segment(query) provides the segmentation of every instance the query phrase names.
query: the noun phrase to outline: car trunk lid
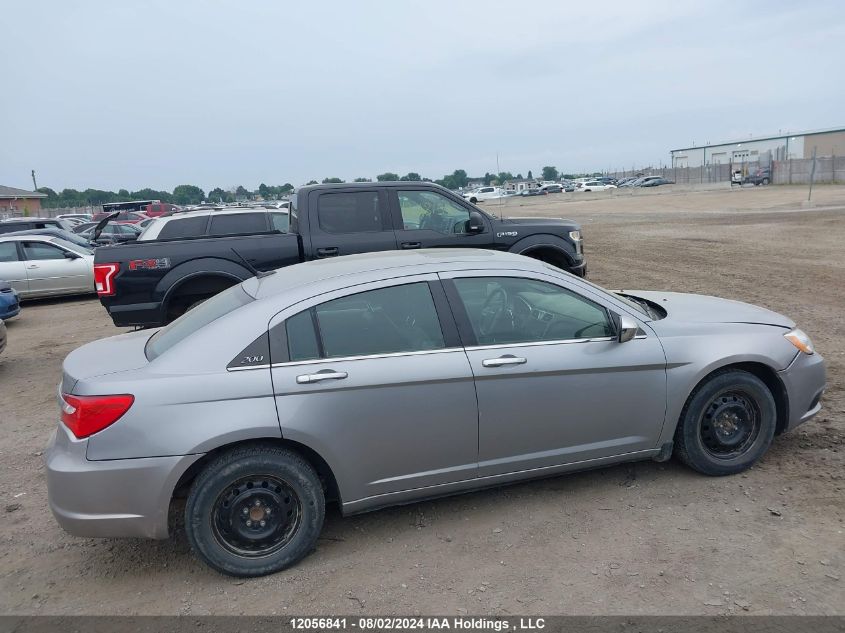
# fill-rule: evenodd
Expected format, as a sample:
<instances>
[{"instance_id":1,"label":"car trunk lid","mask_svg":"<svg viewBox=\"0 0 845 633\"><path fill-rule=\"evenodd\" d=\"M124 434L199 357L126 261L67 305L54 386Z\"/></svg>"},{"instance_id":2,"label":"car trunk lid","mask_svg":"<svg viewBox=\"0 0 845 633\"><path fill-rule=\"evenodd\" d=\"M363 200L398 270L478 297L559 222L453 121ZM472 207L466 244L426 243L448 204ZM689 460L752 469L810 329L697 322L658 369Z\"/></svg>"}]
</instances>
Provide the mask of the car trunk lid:
<instances>
[{"instance_id":1,"label":"car trunk lid","mask_svg":"<svg viewBox=\"0 0 845 633\"><path fill-rule=\"evenodd\" d=\"M88 343L70 353L64 360L63 367L62 393L72 393L78 381L100 376L138 369L149 363L143 350L154 330L140 330Z\"/></svg>"}]
</instances>

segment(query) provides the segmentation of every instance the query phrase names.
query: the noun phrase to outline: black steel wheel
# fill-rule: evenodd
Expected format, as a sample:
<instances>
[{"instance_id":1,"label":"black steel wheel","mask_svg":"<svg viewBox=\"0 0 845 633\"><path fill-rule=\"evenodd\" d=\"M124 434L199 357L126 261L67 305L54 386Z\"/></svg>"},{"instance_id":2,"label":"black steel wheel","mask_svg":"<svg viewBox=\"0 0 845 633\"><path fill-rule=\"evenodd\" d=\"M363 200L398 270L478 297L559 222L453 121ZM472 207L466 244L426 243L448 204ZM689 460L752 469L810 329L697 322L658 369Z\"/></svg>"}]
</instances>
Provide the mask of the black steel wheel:
<instances>
[{"instance_id":1,"label":"black steel wheel","mask_svg":"<svg viewBox=\"0 0 845 633\"><path fill-rule=\"evenodd\" d=\"M229 575L247 577L273 573L289 567L313 550L322 527L325 511L323 488L316 472L311 464L299 454L289 449L270 446L250 445L236 448L213 459L195 479L185 507L186 534L195 553L212 568Z\"/></svg>"},{"instance_id":2,"label":"black steel wheel","mask_svg":"<svg viewBox=\"0 0 845 633\"><path fill-rule=\"evenodd\" d=\"M754 397L742 389L728 388L716 394L704 408L699 421L700 439L706 450L715 457L721 459L731 459L743 454L756 439L761 427L761 411Z\"/></svg>"},{"instance_id":3,"label":"black steel wheel","mask_svg":"<svg viewBox=\"0 0 845 633\"><path fill-rule=\"evenodd\" d=\"M287 545L299 527L302 511L299 496L287 482L275 476L265 475L242 478L221 492L214 504L212 522L213 533L219 544L240 556L260 557L269 555Z\"/></svg>"},{"instance_id":4,"label":"black steel wheel","mask_svg":"<svg viewBox=\"0 0 845 633\"><path fill-rule=\"evenodd\" d=\"M762 380L749 372L737 369L728 369L714 373L699 384L690 396L682 412L675 434L675 452L684 463L702 473L716 476L738 473L752 466L767 450L773 438L777 420L777 407L771 392Z\"/></svg>"}]
</instances>

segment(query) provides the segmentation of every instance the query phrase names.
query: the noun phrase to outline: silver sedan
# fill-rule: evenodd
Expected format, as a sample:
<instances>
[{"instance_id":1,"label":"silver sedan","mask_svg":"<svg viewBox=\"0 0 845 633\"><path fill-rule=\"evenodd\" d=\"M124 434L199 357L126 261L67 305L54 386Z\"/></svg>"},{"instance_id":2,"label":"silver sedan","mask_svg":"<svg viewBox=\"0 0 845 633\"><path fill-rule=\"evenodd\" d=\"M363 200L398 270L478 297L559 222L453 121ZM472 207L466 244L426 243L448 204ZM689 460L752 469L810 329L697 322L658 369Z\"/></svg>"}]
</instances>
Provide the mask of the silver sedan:
<instances>
[{"instance_id":1,"label":"silver sedan","mask_svg":"<svg viewBox=\"0 0 845 633\"><path fill-rule=\"evenodd\" d=\"M54 236L28 234L0 236L0 278L8 281L21 299L91 293L95 292L93 269L94 254L90 249Z\"/></svg>"},{"instance_id":2,"label":"silver sedan","mask_svg":"<svg viewBox=\"0 0 845 633\"><path fill-rule=\"evenodd\" d=\"M170 500L187 495L185 526L192 549L213 568L231 575L252 576L278 571L298 561L316 545L328 499L348 514L526 479L634 460L668 460L672 454L704 475L730 475L747 469L763 456L773 439L817 414L825 384L825 365L808 338L788 317L752 305L705 296L656 292L613 293L533 259L488 251L457 249L367 254L294 265L232 287L159 330L124 334L85 345L66 357L59 399L62 419L46 453L50 506L59 523L74 535L167 538Z\"/></svg>"}]
</instances>

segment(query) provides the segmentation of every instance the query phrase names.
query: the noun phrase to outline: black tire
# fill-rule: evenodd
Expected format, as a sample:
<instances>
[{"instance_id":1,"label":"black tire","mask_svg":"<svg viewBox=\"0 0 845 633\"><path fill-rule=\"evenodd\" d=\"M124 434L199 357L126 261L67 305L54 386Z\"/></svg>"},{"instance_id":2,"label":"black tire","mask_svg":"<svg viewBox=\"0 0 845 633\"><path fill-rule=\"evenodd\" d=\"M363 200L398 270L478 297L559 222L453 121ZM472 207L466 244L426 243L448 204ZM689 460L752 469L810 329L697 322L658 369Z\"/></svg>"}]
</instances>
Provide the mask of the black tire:
<instances>
[{"instance_id":1,"label":"black tire","mask_svg":"<svg viewBox=\"0 0 845 633\"><path fill-rule=\"evenodd\" d=\"M287 449L264 446L247 446L233 450L212 460L194 481L185 507L185 528L189 543L198 557L220 573L240 577L253 577L278 572L296 563L313 550L323 525L325 506L323 490L317 474L311 464L296 452Z\"/></svg>"},{"instance_id":2,"label":"black tire","mask_svg":"<svg viewBox=\"0 0 845 633\"><path fill-rule=\"evenodd\" d=\"M739 473L751 467L764 455L771 443L776 429L777 413L776 403L768 387L754 375L742 370L728 369L714 374L696 388L690 396L681 414L674 440L675 452L683 463L701 473L711 476L721 476Z\"/></svg>"},{"instance_id":3,"label":"black tire","mask_svg":"<svg viewBox=\"0 0 845 633\"><path fill-rule=\"evenodd\" d=\"M476 204L478 202L477 198L473 197L469 199L472 204Z\"/></svg>"},{"instance_id":4,"label":"black tire","mask_svg":"<svg viewBox=\"0 0 845 633\"><path fill-rule=\"evenodd\" d=\"M764 178L762 181L763 186L764 185L768 185L770 181L769 180L768 178Z\"/></svg>"}]
</instances>

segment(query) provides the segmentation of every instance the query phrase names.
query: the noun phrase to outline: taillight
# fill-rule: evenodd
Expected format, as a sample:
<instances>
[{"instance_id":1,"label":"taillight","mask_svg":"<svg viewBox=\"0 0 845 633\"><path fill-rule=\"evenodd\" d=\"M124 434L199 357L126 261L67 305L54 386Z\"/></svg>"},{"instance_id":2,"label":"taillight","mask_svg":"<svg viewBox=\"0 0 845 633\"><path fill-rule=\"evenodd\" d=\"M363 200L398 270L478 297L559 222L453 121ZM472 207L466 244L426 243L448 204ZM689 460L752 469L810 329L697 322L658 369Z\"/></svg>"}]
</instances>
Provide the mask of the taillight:
<instances>
[{"instance_id":1,"label":"taillight","mask_svg":"<svg viewBox=\"0 0 845 633\"><path fill-rule=\"evenodd\" d=\"M130 394L97 396L76 396L62 393L61 420L78 439L85 438L104 429L114 423L128 411L134 401L134 396Z\"/></svg>"},{"instance_id":2,"label":"taillight","mask_svg":"<svg viewBox=\"0 0 845 633\"><path fill-rule=\"evenodd\" d=\"M120 268L120 263L106 263L104 264L94 264L94 271L95 288L99 296L110 296L114 294L115 290L113 280Z\"/></svg>"}]
</instances>

